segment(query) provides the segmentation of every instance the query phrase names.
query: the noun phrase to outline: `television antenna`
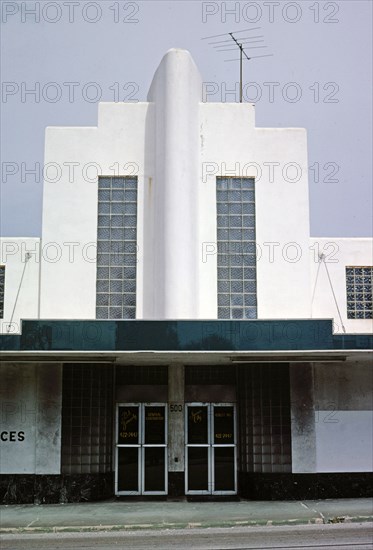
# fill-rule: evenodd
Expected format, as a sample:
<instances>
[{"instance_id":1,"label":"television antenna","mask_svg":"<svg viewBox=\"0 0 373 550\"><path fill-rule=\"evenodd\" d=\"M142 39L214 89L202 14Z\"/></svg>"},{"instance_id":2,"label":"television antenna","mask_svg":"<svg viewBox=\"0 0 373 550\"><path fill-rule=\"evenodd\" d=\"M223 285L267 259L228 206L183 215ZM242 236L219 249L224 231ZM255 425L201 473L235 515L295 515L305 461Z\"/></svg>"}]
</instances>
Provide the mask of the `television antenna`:
<instances>
[{"instance_id":1,"label":"television antenna","mask_svg":"<svg viewBox=\"0 0 373 550\"><path fill-rule=\"evenodd\" d=\"M252 31L261 29L261 27L252 27L254 28L236 31L202 38L202 40L209 40L219 38L218 42L208 42L218 51L224 52L231 51L236 51L238 46L240 53L239 59L226 59L227 62L240 60L239 71L240 76L239 93L240 103L243 103L243 61L258 58L273 56L273 54L255 55L247 55L246 50L255 49L268 48L264 45L256 46L252 46L252 44L256 44L264 42L263 35L253 36L242 36L236 37L234 34L251 32ZM222 40L221 38L229 36L229 39L226 38ZM233 39L234 44L231 43Z\"/></svg>"}]
</instances>

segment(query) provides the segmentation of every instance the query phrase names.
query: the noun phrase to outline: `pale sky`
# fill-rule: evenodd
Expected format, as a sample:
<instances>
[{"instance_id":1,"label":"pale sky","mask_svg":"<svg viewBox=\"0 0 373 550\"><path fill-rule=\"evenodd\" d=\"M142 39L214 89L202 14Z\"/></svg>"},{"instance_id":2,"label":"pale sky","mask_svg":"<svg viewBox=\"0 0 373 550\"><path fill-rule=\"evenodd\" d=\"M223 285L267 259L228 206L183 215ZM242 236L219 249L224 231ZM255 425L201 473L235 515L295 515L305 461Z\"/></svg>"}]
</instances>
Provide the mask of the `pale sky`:
<instances>
[{"instance_id":1,"label":"pale sky","mask_svg":"<svg viewBox=\"0 0 373 550\"><path fill-rule=\"evenodd\" d=\"M250 102L256 100L256 125L264 127L305 127L308 133L311 236L339 237L372 236L372 113L371 100L372 78L372 4L371 0L315 1L250 1L246 2L158 1L131 2L110 0L15 1L1 0L2 119L1 152L2 172L1 195L1 235L14 237L41 236L42 185L29 170L39 163L38 177L42 170L45 126L95 126L97 122L97 94L105 101L130 99L145 100L153 74L165 52L174 47L190 50L205 82L214 83L215 92L208 101L238 101L234 95L224 96L224 89L233 90L239 78L238 63L223 60L238 58L235 52L218 51L204 37L238 31L237 37L254 37L249 55L274 55L251 60L244 65L244 81ZM37 96L26 91L35 89Z\"/></svg>"}]
</instances>

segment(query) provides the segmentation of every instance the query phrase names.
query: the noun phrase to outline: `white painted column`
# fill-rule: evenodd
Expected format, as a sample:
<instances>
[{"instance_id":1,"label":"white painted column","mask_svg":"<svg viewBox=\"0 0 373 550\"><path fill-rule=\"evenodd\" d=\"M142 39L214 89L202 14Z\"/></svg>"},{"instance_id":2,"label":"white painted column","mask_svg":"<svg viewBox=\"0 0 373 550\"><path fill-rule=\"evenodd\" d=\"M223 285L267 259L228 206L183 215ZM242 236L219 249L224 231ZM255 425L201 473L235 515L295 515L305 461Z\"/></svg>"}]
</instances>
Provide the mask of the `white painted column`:
<instances>
[{"instance_id":1,"label":"white painted column","mask_svg":"<svg viewBox=\"0 0 373 550\"><path fill-rule=\"evenodd\" d=\"M198 318L199 303L198 284L199 249L198 244L198 197L200 152L199 151L199 103L201 99L202 79L188 51L174 49L167 52L155 74L147 99L155 104L155 174L153 199L155 211L152 248L145 252L153 254L154 273L152 280L144 283L152 286L152 304L144 304L144 315L159 319L193 319Z\"/></svg>"}]
</instances>

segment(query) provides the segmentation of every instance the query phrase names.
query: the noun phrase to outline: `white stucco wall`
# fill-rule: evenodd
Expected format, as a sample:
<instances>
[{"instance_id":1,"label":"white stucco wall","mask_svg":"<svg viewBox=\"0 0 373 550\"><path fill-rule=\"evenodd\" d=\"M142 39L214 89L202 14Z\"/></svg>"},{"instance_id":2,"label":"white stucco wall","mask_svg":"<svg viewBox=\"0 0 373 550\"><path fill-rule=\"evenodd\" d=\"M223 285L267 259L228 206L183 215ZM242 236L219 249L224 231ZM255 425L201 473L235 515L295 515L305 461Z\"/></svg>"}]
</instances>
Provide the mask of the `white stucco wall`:
<instances>
[{"instance_id":1,"label":"white stucco wall","mask_svg":"<svg viewBox=\"0 0 373 550\"><path fill-rule=\"evenodd\" d=\"M19 333L21 329L21 319L34 319L38 317L39 283L40 259L40 239L36 238L2 238L0 241L0 265L5 266L4 318L0 320L0 333L7 333L12 334ZM30 252L30 259L26 262L26 253ZM22 283L21 282L23 271L24 273Z\"/></svg>"},{"instance_id":2,"label":"white stucco wall","mask_svg":"<svg viewBox=\"0 0 373 550\"><path fill-rule=\"evenodd\" d=\"M290 381L292 426L292 473L369 472L373 470L373 371L371 363L365 360L335 363L294 363L290 365Z\"/></svg>"},{"instance_id":3,"label":"white stucco wall","mask_svg":"<svg viewBox=\"0 0 373 550\"><path fill-rule=\"evenodd\" d=\"M310 238L310 264L312 295L314 295L312 303L312 317L316 319L321 318L334 318L334 332L343 333L342 322L347 333L371 333L373 329L373 320L365 319L347 319L346 275L345 270L346 266L373 266L373 240L369 238ZM325 254L325 260L332 284L342 319L341 323L325 266L321 263L318 276L318 252Z\"/></svg>"},{"instance_id":4,"label":"white stucco wall","mask_svg":"<svg viewBox=\"0 0 373 550\"><path fill-rule=\"evenodd\" d=\"M201 77L189 53L183 50L170 50L164 57L154 77L146 103L100 103L97 128L46 128L42 239L2 239L0 263L6 265L5 313L0 329L4 333L11 316L24 264L25 251L40 247L41 255L33 253L27 265L13 320L12 332L19 332L20 318L95 319L96 301L97 185L98 175L136 175L138 179L138 212L137 319L217 319L216 176L247 176L256 178L257 292L259 318L334 318L336 332L342 332L342 323L348 333L372 332L372 321L347 319L345 265L373 265L373 239L310 238L307 169L307 142L305 130L300 128L256 128L253 104L203 103ZM341 323L324 265L320 269L316 286L318 252L324 252L342 318Z\"/></svg>"},{"instance_id":5,"label":"white stucco wall","mask_svg":"<svg viewBox=\"0 0 373 550\"><path fill-rule=\"evenodd\" d=\"M310 316L309 263L308 257L309 237L309 217L306 131L300 128L255 128L254 106L250 104L201 104L200 112L201 152L201 165L200 240L201 252L206 243L216 243L216 176L255 177L257 260L257 280L258 318L306 318ZM202 317L217 318L216 251L206 257L200 271L203 306ZM296 164L298 172L293 172L290 164ZM299 180L295 182L288 181L292 178Z\"/></svg>"},{"instance_id":6,"label":"white stucco wall","mask_svg":"<svg viewBox=\"0 0 373 550\"><path fill-rule=\"evenodd\" d=\"M53 177L55 166L59 174L58 182L45 181L43 215L43 246L49 246L52 258L43 262L41 273L41 318L95 318L96 268L94 257L97 221L97 168L100 175L130 175L134 166L139 179L137 318L217 318L216 255L203 255L207 243L216 243L216 175L256 176L256 222L258 250L258 318L306 318L310 316L309 245L309 228L306 132L302 129L255 128L254 106L250 104L206 104L201 101L202 80L189 53L182 50L171 50L164 57L155 75L149 94L149 103L129 104L100 104L98 128L48 128L46 134L45 164L51 167L49 179Z\"/></svg>"},{"instance_id":7,"label":"white stucco wall","mask_svg":"<svg viewBox=\"0 0 373 550\"><path fill-rule=\"evenodd\" d=\"M216 176L247 176L256 178L256 214L258 318L334 318L336 331L341 332L341 325L324 266L320 271L316 288L317 252L324 251L346 332L368 332L372 330L372 321L346 319L345 265L372 265L372 239L310 239L306 131L300 128L256 128L253 104L202 103L202 79L189 53L183 50L170 50L164 57L153 79L147 103L100 103L97 127L46 128L45 171L40 278L38 261L33 256L28 263L14 318L16 324L22 318L95 319L96 300L97 186L98 175L136 175L138 179L138 213L137 318L166 319L217 319L216 186ZM23 266L21 254L8 254L5 299L5 322L10 316ZM39 239L11 239L18 249L21 240L33 250ZM40 306L38 293L40 279Z\"/></svg>"},{"instance_id":8,"label":"white stucco wall","mask_svg":"<svg viewBox=\"0 0 373 550\"><path fill-rule=\"evenodd\" d=\"M326 364L314 364L314 392L316 456L316 472L369 472L373 470L373 370L370 363Z\"/></svg>"},{"instance_id":9,"label":"white stucco wall","mask_svg":"<svg viewBox=\"0 0 373 550\"><path fill-rule=\"evenodd\" d=\"M1 413L0 448L0 474L60 474L61 436L62 373L62 366L58 364L3 363L0 367L1 386L0 391Z\"/></svg>"},{"instance_id":10,"label":"white stucco wall","mask_svg":"<svg viewBox=\"0 0 373 550\"><path fill-rule=\"evenodd\" d=\"M41 270L41 289L40 312L41 318L57 318L94 319L96 303L96 271L95 248L97 241L97 175L138 175L138 244L139 248L137 281L138 287L138 318L142 316L143 191L145 186L144 159L145 128L149 104L102 103L99 107L99 125L94 128L46 128L45 164L51 167L49 179L52 179L53 166L57 166L59 177L58 182L44 181L42 245L50 248L50 259L43 260ZM71 163L76 163L74 171Z\"/></svg>"}]
</instances>

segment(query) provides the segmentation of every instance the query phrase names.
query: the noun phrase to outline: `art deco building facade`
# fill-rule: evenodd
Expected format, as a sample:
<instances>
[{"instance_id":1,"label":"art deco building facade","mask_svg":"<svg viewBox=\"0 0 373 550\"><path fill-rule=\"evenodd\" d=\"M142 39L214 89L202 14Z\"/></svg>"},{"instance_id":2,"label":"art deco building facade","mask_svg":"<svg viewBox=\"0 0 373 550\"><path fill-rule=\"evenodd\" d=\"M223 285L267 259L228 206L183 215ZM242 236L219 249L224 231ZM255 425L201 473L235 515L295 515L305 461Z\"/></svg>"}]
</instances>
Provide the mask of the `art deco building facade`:
<instances>
[{"instance_id":1,"label":"art deco building facade","mask_svg":"<svg viewBox=\"0 0 373 550\"><path fill-rule=\"evenodd\" d=\"M368 495L372 466L372 240L311 238L309 228L308 170L306 132L298 128L256 128L254 105L202 102L202 80L188 52L173 49L165 55L153 79L146 103L100 103L97 127L46 129L42 238L1 240L0 278L2 431L1 436L1 497L3 502L62 502L118 496L159 496L277 498L308 498Z\"/></svg>"}]
</instances>

